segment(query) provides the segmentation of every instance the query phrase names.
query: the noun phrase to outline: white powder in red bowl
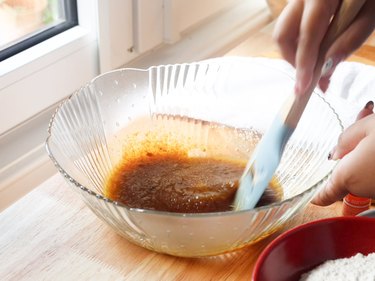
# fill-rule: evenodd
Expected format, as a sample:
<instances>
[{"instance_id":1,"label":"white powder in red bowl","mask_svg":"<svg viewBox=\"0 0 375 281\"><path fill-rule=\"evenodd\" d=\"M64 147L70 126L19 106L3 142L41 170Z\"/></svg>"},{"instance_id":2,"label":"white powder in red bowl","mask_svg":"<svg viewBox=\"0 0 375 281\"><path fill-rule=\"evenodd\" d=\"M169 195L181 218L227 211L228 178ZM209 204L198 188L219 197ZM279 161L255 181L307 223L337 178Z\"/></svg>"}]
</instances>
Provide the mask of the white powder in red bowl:
<instances>
[{"instance_id":1,"label":"white powder in red bowl","mask_svg":"<svg viewBox=\"0 0 375 281\"><path fill-rule=\"evenodd\" d=\"M332 260L329 260L318 266L309 272L302 275L300 281L337 281L341 280L350 281L375 281L375 253L364 255L359 253L349 258L345 258Z\"/></svg>"}]
</instances>

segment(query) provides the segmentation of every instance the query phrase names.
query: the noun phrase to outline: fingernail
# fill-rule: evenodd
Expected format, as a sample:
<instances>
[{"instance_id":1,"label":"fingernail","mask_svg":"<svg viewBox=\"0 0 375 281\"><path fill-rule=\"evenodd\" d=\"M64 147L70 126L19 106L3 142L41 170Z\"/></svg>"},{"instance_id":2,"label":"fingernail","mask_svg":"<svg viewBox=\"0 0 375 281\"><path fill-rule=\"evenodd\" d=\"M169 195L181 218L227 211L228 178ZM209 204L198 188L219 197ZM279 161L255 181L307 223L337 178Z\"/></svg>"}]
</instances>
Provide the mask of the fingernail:
<instances>
[{"instance_id":1,"label":"fingernail","mask_svg":"<svg viewBox=\"0 0 375 281\"><path fill-rule=\"evenodd\" d=\"M336 158L335 152L336 154L336 146L329 152L328 156L328 160L336 160L335 156Z\"/></svg>"},{"instance_id":2,"label":"fingernail","mask_svg":"<svg viewBox=\"0 0 375 281\"><path fill-rule=\"evenodd\" d=\"M301 95L300 87L301 89L300 84L298 81L297 81L295 85L294 90L295 95Z\"/></svg>"},{"instance_id":3,"label":"fingernail","mask_svg":"<svg viewBox=\"0 0 375 281\"><path fill-rule=\"evenodd\" d=\"M297 79L294 90L296 95L299 96L303 94L304 90L303 84L301 80L302 80L301 78L297 78Z\"/></svg>"},{"instance_id":4,"label":"fingernail","mask_svg":"<svg viewBox=\"0 0 375 281\"><path fill-rule=\"evenodd\" d=\"M322 77L319 81L319 87L324 94L326 92L328 88L330 83L330 79L327 77Z\"/></svg>"},{"instance_id":5,"label":"fingernail","mask_svg":"<svg viewBox=\"0 0 375 281\"><path fill-rule=\"evenodd\" d=\"M295 94L300 96L304 94L307 88L310 86L312 77L310 73L309 75L306 71L300 71L297 75L297 79L295 86Z\"/></svg>"},{"instance_id":6,"label":"fingernail","mask_svg":"<svg viewBox=\"0 0 375 281\"><path fill-rule=\"evenodd\" d=\"M365 105L365 109L372 110L374 109L374 102L372 101L371 101L367 102L367 104Z\"/></svg>"},{"instance_id":7,"label":"fingernail","mask_svg":"<svg viewBox=\"0 0 375 281\"><path fill-rule=\"evenodd\" d=\"M321 77L330 77L333 73L338 64L345 59L345 56L339 55L341 54L336 54L336 55L329 57L325 62L322 67L321 73Z\"/></svg>"},{"instance_id":8,"label":"fingernail","mask_svg":"<svg viewBox=\"0 0 375 281\"><path fill-rule=\"evenodd\" d=\"M332 68L334 64L334 62L332 58L328 58L325 62L322 68L321 72L321 76L323 77L327 75Z\"/></svg>"}]
</instances>

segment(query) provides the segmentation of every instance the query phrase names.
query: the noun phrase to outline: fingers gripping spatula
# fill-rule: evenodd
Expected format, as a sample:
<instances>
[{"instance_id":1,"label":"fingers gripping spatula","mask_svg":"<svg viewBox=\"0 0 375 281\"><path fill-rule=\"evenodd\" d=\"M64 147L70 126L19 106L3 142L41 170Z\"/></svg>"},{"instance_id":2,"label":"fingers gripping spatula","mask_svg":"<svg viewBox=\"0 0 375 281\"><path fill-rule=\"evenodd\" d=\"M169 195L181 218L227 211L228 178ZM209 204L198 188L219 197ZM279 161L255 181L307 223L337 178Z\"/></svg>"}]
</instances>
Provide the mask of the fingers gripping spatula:
<instances>
[{"instance_id":1,"label":"fingers gripping spatula","mask_svg":"<svg viewBox=\"0 0 375 281\"><path fill-rule=\"evenodd\" d=\"M234 210L245 210L254 208L263 194L272 178L278 166L285 146L297 125L314 89L319 81L323 67L327 67L324 63L325 55L331 45L349 25L354 19L366 0L343 0L341 4L338 12L331 22L327 32L323 39L314 71L311 84L305 91L303 95L295 96L294 93L289 96L275 117L269 128L260 141L250 159L241 178L234 202Z\"/></svg>"}]
</instances>

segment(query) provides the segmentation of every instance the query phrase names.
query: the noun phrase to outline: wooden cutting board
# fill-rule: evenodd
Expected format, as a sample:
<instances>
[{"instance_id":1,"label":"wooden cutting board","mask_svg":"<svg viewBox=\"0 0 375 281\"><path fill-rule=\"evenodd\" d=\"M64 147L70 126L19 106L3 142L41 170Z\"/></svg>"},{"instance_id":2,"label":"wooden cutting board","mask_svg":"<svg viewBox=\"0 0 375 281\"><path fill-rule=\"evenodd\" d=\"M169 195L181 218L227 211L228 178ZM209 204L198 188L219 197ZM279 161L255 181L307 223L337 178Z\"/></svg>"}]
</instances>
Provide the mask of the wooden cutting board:
<instances>
[{"instance_id":1,"label":"wooden cutting board","mask_svg":"<svg viewBox=\"0 0 375 281\"><path fill-rule=\"evenodd\" d=\"M84 204L80 197L64 180L61 175L57 174L0 214L0 280L180 280L249 280L257 258L264 248L278 233L256 244L235 252L220 256L205 258L179 258L155 253L132 244L118 235L110 228L95 216ZM341 202L325 208L310 205L288 224L284 230L299 224L321 218L339 216L341 212Z\"/></svg>"}]
</instances>

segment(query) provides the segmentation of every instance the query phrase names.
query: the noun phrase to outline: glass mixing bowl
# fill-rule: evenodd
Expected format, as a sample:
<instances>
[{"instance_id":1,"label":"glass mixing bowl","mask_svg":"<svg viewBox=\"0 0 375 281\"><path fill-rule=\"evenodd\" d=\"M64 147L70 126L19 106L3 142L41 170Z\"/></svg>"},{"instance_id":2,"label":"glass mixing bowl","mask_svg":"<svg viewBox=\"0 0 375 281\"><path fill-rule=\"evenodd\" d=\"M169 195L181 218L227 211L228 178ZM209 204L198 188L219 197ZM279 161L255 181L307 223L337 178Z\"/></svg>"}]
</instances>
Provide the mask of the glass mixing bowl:
<instances>
[{"instance_id":1,"label":"glass mixing bowl","mask_svg":"<svg viewBox=\"0 0 375 281\"><path fill-rule=\"evenodd\" d=\"M327 160L328 153L335 144L343 128L337 114L319 93L313 94L296 130L288 143L275 175L282 188L283 201L250 210L207 213L177 213L131 208L105 197L104 187L110 174L129 149L129 135L124 128L132 127L132 133L138 137L148 133L146 127L134 124L135 120L163 120L167 122L178 116L188 122L183 126L176 126L169 133L182 141L194 142L195 149L205 147L197 153L219 150L229 156L247 159L261 136L267 128L284 100L294 87L293 74L281 61L266 61L255 58L220 58L196 63L155 66L145 70L135 69L120 69L99 76L61 103L51 121L46 146L49 155L59 171L80 195L89 208L118 233L133 243L157 252L178 256L193 257L215 255L235 250L258 241L276 231L308 203L316 191L327 179L336 163ZM229 136L220 132L220 126L236 128L238 135L245 131L259 132L238 142L236 133Z\"/></svg>"}]
</instances>

